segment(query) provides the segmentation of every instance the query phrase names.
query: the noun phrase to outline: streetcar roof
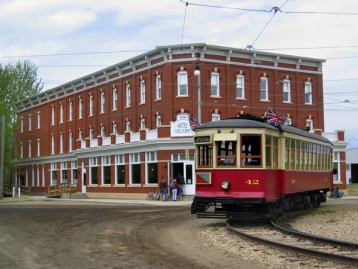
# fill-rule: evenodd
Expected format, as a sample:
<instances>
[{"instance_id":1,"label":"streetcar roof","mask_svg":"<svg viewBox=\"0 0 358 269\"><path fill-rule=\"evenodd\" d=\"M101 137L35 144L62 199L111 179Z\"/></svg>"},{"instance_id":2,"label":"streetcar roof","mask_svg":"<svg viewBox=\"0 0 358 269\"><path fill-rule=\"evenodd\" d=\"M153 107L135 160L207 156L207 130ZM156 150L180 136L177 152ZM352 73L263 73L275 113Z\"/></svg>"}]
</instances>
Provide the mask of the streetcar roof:
<instances>
[{"instance_id":1,"label":"streetcar roof","mask_svg":"<svg viewBox=\"0 0 358 269\"><path fill-rule=\"evenodd\" d=\"M238 119L226 119L207 123L203 124L196 128L196 130L216 128L222 129L223 128L264 128L279 131L281 131L313 139L332 144L328 139L322 136L291 126L282 125L281 128L276 127L267 123L254 120L246 119L242 119L236 118Z\"/></svg>"}]
</instances>

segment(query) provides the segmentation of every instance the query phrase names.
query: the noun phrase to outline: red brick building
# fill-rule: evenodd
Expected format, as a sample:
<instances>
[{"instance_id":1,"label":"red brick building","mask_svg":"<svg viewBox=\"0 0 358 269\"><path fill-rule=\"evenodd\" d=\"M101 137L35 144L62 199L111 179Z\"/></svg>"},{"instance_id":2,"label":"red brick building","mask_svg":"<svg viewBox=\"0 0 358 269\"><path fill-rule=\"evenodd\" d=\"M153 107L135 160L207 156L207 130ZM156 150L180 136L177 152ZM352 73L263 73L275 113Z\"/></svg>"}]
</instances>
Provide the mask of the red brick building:
<instances>
[{"instance_id":1,"label":"red brick building","mask_svg":"<svg viewBox=\"0 0 358 269\"><path fill-rule=\"evenodd\" d=\"M77 190L92 195L111 196L130 195L145 193L157 187L158 179L182 175L186 181L185 191L188 195L195 191L194 163L194 150L188 119L188 115L198 118L198 95L197 78L194 74L195 69L200 69L201 93L201 122L205 122L234 116L245 113L261 116L271 107L285 114L297 127L324 130L322 67L324 60L254 51L203 44L187 44L158 47L148 52L44 92L21 103L18 111L19 129L17 136L17 167L15 183L32 186L32 191L46 192L48 186L67 182L77 184Z\"/></svg>"}]
</instances>

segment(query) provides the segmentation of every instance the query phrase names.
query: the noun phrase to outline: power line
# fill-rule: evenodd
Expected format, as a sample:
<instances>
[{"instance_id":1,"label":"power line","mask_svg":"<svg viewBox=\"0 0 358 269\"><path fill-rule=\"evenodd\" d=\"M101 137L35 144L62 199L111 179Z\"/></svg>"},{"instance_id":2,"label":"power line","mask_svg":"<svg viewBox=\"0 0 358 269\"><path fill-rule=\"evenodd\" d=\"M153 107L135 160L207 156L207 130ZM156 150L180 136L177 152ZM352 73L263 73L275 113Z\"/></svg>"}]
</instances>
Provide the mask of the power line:
<instances>
[{"instance_id":1,"label":"power line","mask_svg":"<svg viewBox=\"0 0 358 269\"><path fill-rule=\"evenodd\" d=\"M255 39L252 44L248 45L247 48L249 48L249 49L254 47L254 45L259 38L262 34L273 19L277 12L277 10L270 18L266 23L259 33Z\"/></svg>"},{"instance_id":2,"label":"power line","mask_svg":"<svg viewBox=\"0 0 358 269\"><path fill-rule=\"evenodd\" d=\"M281 11L282 13L291 14L302 14L319 15L343 15L354 16L358 16L358 13L348 12L331 12L313 11Z\"/></svg>"},{"instance_id":3,"label":"power line","mask_svg":"<svg viewBox=\"0 0 358 269\"><path fill-rule=\"evenodd\" d=\"M319 49L317 50L324 49L337 49L354 48L358 48L358 45L338 45L334 46L326 46L308 47L294 47L270 48L259 48L256 50L264 50L268 51L277 50L314 50Z\"/></svg>"}]
</instances>

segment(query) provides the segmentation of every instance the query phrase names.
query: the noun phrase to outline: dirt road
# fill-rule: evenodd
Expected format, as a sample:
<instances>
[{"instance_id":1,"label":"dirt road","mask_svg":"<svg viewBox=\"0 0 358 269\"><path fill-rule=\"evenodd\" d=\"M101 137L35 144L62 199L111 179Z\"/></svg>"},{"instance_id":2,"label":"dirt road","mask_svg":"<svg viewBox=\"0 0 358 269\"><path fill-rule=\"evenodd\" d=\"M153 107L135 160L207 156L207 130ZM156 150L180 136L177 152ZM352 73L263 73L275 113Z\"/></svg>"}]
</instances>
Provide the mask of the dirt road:
<instances>
[{"instance_id":1,"label":"dirt road","mask_svg":"<svg viewBox=\"0 0 358 269\"><path fill-rule=\"evenodd\" d=\"M241 257L207 244L203 244L204 239L201 235L201 227L211 221L197 219L189 214L189 207L159 207L140 205L85 205L76 203L62 202L39 201L13 204L0 204L0 268L234 268L260 268L252 263L244 262Z\"/></svg>"}]
</instances>

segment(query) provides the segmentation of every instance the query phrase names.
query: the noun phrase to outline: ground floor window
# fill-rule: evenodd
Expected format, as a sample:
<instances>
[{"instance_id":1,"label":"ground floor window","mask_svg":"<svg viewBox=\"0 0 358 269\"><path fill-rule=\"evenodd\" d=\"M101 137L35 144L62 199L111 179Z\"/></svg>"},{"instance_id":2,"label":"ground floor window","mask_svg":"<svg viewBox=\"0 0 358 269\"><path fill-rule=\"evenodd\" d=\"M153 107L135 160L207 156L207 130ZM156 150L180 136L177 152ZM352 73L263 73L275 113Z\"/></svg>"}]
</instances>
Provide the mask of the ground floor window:
<instances>
[{"instance_id":1,"label":"ground floor window","mask_svg":"<svg viewBox=\"0 0 358 269\"><path fill-rule=\"evenodd\" d=\"M61 183L67 183L67 164L68 163L65 162L61 163Z\"/></svg>"},{"instance_id":2,"label":"ground floor window","mask_svg":"<svg viewBox=\"0 0 358 269\"><path fill-rule=\"evenodd\" d=\"M141 164L132 164L131 167L131 171L132 179L131 183L134 184L140 184L141 180Z\"/></svg>"},{"instance_id":3,"label":"ground floor window","mask_svg":"<svg viewBox=\"0 0 358 269\"><path fill-rule=\"evenodd\" d=\"M52 163L50 167L51 181L51 185L56 185L57 183L57 172L56 165L57 165L56 163Z\"/></svg>"},{"instance_id":4,"label":"ground floor window","mask_svg":"<svg viewBox=\"0 0 358 269\"><path fill-rule=\"evenodd\" d=\"M117 165L117 175L116 184L125 184L125 165Z\"/></svg>"},{"instance_id":5,"label":"ground floor window","mask_svg":"<svg viewBox=\"0 0 358 269\"><path fill-rule=\"evenodd\" d=\"M90 170L89 168L90 176L90 184L98 184L98 162L97 157L92 157L94 158L90 158L89 162Z\"/></svg>"},{"instance_id":6,"label":"ground floor window","mask_svg":"<svg viewBox=\"0 0 358 269\"><path fill-rule=\"evenodd\" d=\"M77 162L76 161L72 161L71 164L71 168L72 180L72 184L77 184L78 178Z\"/></svg>"},{"instance_id":7,"label":"ground floor window","mask_svg":"<svg viewBox=\"0 0 358 269\"><path fill-rule=\"evenodd\" d=\"M149 152L146 152L146 160L147 178L147 183L150 184L154 184L158 183L158 171L157 156L157 152L153 151Z\"/></svg>"},{"instance_id":8,"label":"ground floor window","mask_svg":"<svg viewBox=\"0 0 358 269\"><path fill-rule=\"evenodd\" d=\"M106 156L102 157L102 183L105 184L111 184L111 156Z\"/></svg>"}]
</instances>

